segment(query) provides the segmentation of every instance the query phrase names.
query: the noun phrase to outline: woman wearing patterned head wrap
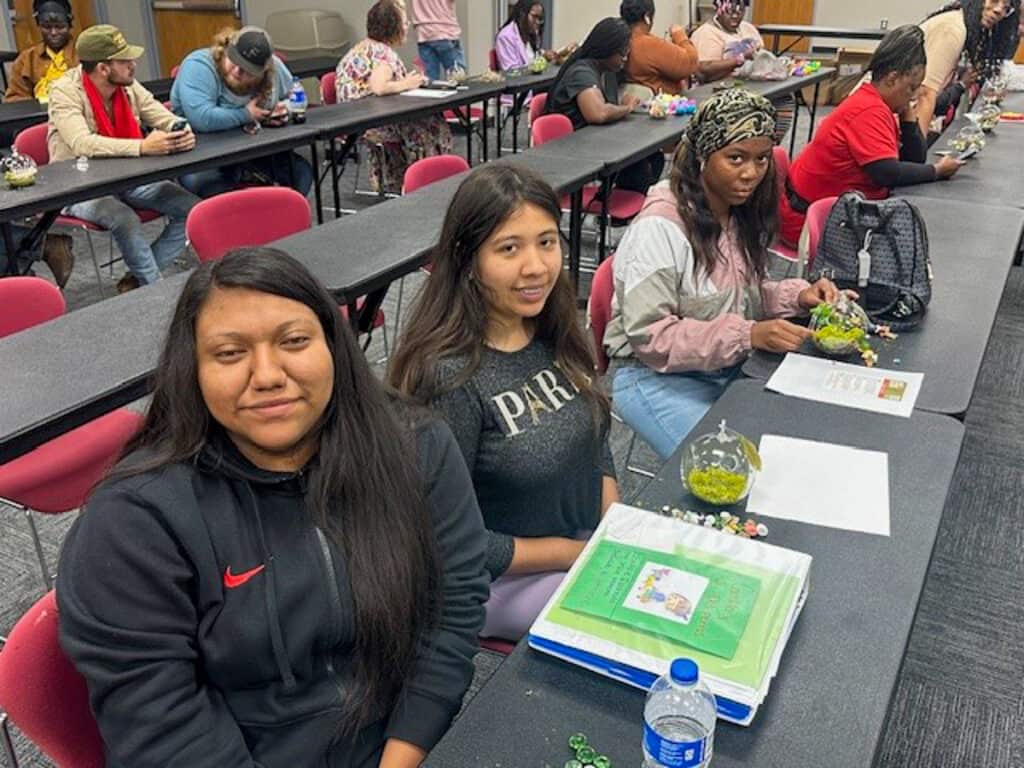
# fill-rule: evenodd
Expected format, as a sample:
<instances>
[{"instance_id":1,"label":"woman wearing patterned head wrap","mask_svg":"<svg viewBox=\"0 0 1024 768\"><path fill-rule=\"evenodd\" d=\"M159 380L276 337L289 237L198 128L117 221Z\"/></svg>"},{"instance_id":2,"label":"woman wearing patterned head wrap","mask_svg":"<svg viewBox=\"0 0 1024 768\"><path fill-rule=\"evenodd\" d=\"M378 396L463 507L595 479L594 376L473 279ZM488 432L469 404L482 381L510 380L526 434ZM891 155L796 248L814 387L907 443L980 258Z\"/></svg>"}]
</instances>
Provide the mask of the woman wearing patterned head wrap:
<instances>
[{"instance_id":1,"label":"woman wearing patterned head wrap","mask_svg":"<svg viewBox=\"0 0 1024 768\"><path fill-rule=\"evenodd\" d=\"M613 399L618 414L664 458L668 457L735 376L751 348L783 352L797 350L810 332L780 318L837 298L835 285L824 279L813 285L799 279L772 281L768 273L768 244L774 241L777 223L772 144L774 109L763 97L738 88L718 93L701 106L674 155L670 180L651 188L644 207L622 239L614 263L615 296L603 344L615 364Z\"/></svg>"}]
</instances>

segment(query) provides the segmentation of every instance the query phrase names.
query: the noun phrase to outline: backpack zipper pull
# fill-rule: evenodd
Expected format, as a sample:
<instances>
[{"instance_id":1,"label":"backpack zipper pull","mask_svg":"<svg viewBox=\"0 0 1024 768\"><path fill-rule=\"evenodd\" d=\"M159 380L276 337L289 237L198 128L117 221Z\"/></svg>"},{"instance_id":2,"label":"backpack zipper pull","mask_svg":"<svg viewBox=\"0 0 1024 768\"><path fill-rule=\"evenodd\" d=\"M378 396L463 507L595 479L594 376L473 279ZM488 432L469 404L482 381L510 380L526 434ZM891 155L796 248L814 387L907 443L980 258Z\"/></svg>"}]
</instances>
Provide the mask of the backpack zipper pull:
<instances>
[{"instance_id":1,"label":"backpack zipper pull","mask_svg":"<svg viewBox=\"0 0 1024 768\"><path fill-rule=\"evenodd\" d=\"M871 267L871 254L869 250L872 237L872 231L868 230L865 236L863 247L858 251L858 287L863 288L867 288Z\"/></svg>"}]
</instances>

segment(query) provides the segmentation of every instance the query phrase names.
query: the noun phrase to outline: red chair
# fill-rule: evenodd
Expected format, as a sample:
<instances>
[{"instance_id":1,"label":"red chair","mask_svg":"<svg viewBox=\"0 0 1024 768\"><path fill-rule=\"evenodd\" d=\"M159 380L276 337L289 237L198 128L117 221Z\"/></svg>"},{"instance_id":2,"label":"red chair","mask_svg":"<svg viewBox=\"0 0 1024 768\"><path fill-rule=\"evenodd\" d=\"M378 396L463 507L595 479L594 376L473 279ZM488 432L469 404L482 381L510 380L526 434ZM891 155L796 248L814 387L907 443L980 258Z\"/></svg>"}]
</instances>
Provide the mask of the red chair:
<instances>
[{"instance_id":1,"label":"red chair","mask_svg":"<svg viewBox=\"0 0 1024 768\"><path fill-rule=\"evenodd\" d=\"M47 590L52 587L52 580L32 513L33 510L46 514L59 514L81 507L91 490L115 461L126 443L141 427L141 415L125 410L116 410L82 426L72 430L7 463L0 466L0 500L25 513ZM0 338L61 316L65 305L59 290L47 281L33 277L13 277L0 281Z\"/></svg>"},{"instance_id":2,"label":"red chair","mask_svg":"<svg viewBox=\"0 0 1024 768\"><path fill-rule=\"evenodd\" d=\"M403 194L410 194L426 186L466 171L470 169L468 162L461 156L451 155L437 155L418 160L407 168L403 180ZM404 289L404 275L399 281L399 288L394 317L394 324L398 326L402 305ZM421 268L429 274L431 268L428 263Z\"/></svg>"},{"instance_id":3,"label":"red chair","mask_svg":"<svg viewBox=\"0 0 1024 768\"><path fill-rule=\"evenodd\" d=\"M808 236L807 243L807 266L808 272L812 268L827 219L838 197L833 196L820 199L811 203L808 209L805 221L805 227Z\"/></svg>"},{"instance_id":4,"label":"red chair","mask_svg":"<svg viewBox=\"0 0 1024 768\"><path fill-rule=\"evenodd\" d=\"M14 627L6 644L0 652L0 707L7 712L2 721L3 737L12 752L6 722L7 717L59 768L102 768L105 764L104 744L90 707L86 682L63 653L58 643L58 618L55 591L49 591L26 612Z\"/></svg>"},{"instance_id":5,"label":"red chair","mask_svg":"<svg viewBox=\"0 0 1024 768\"><path fill-rule=\"evenodd\" d=\"M337 104L336 72L328 72L321 76L320 81L321 102L324 104Z\"/></svg>"},{"instance_id":6,"label":"red chair","mask_svg":"<svg viewBox=\"0 0 1024 768\"><path fill-rule=\"evenodd\" d=\"M592 334L598 375L607 373L609 362L603 343L606 327L611 318L611 306L614 293L614 282L613 269L614 253L598 265L593 275L587 309L587 322ZM654 473L642 468L631 465L631 459L635 445L636 433L632 432L626 456L627 470L645 477L654 477ZM613 411L612 416L620 423L624 423Z\"/></svg>"},{"instance_id":7,"label":"red chair","mask_svg":"<svg viewBox=\"0 0 1024 768\"><path fill-rule=\"evenodd\" d=\"M786 180L788 176L790 162L788 154L784 147L778 145L773 147L773 158L777 196L779 203L786 194ZM798 252L777 239L771 248L785 258L795 263L798 259Z\"/></svg>"},{"instance_id":8,"label":"red chair","mask_svg":"<svg viewBox=\"0 0 1024 768\"><path fill-rule=\"evenodd\" d=\"M496 49L492 47L489 51L489 55L488 59L489 65L489 69L492 71L499 72L501 71Z\"/></svg>"},{"instance_id":9,"label":"red chair","mask_svg":"<svg viewBox=\"0 0 1024 768\"><path fill-rule=\"evenodd\" d=\"M601 187L585 187L583 193L583 213L599 217L599 259L605 258L605 246L608 227L625 226L640 212L646 199L644 194L629 190L625 190L612 186L607 196L607 201L604 205L598 195ZM549 141L556 140L572 133L572 122L563 115L541 115L531 125L531 139L534 146L540 146ZM567 208L566 202L567 198L562 197L562 209ZM557 117L563 120L548 120Z\"/></svg>"},{"instance_id":10,"label":"red chair","mask_svg":"<svg viewBox=\"0 0 1024 768\"><path fill-rule=\"evenodd\" d=\"M405 173L403 183L403 194L409 194L425 186L469 170L470 166L463 157L454 155L438 155L421 159L409 166Z\"/></svg>"},{"instance_id":11,"label":"red chair","mask_svg":"<svg viewBox=\"0 0 1024 768\"><path fill-rule=\"evenodd\" d=\"M171 68L170 73L170 78L176 78L180 70L180 65L176 65Z\"/></svg>"},{"instance_id":12,"label":"red chair","mask_svg":"<svg viewBox=\"0 0 1024 768\"><path fill-rule=\"evenodd\" d=\"M17 134L14 141L14 147L19 153L31 157L39 167L49 164L49 154L47 141L48 123L42 123L24 129ZM55 225L81 229L85 232L101 295L103 291L103 282L100 267L110 266L117 260L113 258L113 236L110 234L110 245L111 257L104 265L99 263L92 238L91 232L110 232L105 228L92 222L72 216L59 215L54 222ZM160 218L161 214L155 211L146 209L135 209L141 222L146 223Z\"/></svg>"},{"instance_id":13,"label":"red chair","mask_svg":"<svg viewBox=\"0 0 1024 768\"><path fill-rule=\"evenodd\" d=\"M529 104L529 121L531 125L540 117L544 115L548 94L544 93L534 95Z\"/></svg>"},{"instance_id":14,"label":"red chair","mask_svg":"<svg viewBox=\"0 0 1024 768\"><path fill-rule=\"evenodd\" d=\"M252 187L228 192L203 200L192 208L186 220L186 236L201 262L218 260L233 248L264 245L310 228L311 213L307 199L295 190L285 187ZM372 324L374 329L384 327L384 313L379 309ZM386 354L388 347L386 331L383 338ZM347 306L340 309L347 316Z\"/></svg>"},{"instance_id":15,"label":"red chair","mask_svg":"<svg viewBox=\"0 0 1024 768\"><path fill-rule=\"evenodd\" d=\"M186 235L200 262L219 260L228 251L239 247L263 245L309 228L311 212L307 199L295 190L285 187L250 187L221 194L202 201L193 207L186 221Z\"/></svg>"}]
</instances>

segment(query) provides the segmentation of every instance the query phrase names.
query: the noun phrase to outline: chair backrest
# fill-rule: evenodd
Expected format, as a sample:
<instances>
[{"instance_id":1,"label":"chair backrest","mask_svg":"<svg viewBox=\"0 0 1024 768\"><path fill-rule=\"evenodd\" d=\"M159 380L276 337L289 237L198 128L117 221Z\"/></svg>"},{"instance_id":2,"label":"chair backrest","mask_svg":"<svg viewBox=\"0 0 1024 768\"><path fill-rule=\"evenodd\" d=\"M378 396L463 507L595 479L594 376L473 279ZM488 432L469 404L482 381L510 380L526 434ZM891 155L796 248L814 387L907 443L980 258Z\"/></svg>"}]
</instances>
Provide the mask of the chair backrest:
<instances>
[{"instance_id":1,"label":"chair backrest","mask_svg":"<svg viewBox=\"0 0 1024 768\"><path fill-rule=\"evenodd\" d=\"M604 374L608 368L609 360L605 352L603 342L606 327L611 315L611 304L614 293L613 264L614 254L607 257L598 267L593 274L588 305L588 321L593 336L595 349L595 357L599 374Z\"/></svg>"},{"instance_id":2,"label":"chair backrest","mask_svg":"<svg viewBox=\"0 0 1024 768\"><path fill-rule=\"evenodd\" d=\"M545 92L533 96L529 105L529 120L531 124L544 114L545 109L548 96Z\"/></svg>"},{"instance_id":3,"label":"chair backrest","mask_svg":"<svg viewBox=\"0 0 1024 768\"><path fill-rule=\"evenodd\" d=\"M65 310L64 298L57 287L41 278L33 277L11 277L0 280L0 338L61 316Z\"/></svg>"},{"instance_id":4,"label":"chair backrest","mask_svg":"<svg viewBox=\"0 0 1024 768\"><path fill-rule=\"evenodd\" d=\"M489 52L489 66L490 70L495 71L500 71L500 66L496 49L492 47Z\"/></svg>"},{"instance_id":5,"label":"chair backrest","mask_svg":"<svg viewBox=\"0 0 1024 768\"><path fill-rule=\"evenodd\" d=\"M58 622L55 592L50 591L26 612L14 627L0 654L0 708L7 712L12 722L60 768L101 768L105 765L104 746L94 717L90 709L86 683L62 652L58 642Z\"/></svg>"},{"instance_id":6,"label":"chair backrest","mask_svg":"<svg viewBox=\"0 0 1024 768\"><path fill-rule=\"evenodd\" d=\"M805 222L805 226L807 230L807 270L812 267L816 256L818 245L824 230L827 219L837 198L833 196L820 199L810 204L807 211Z\"/></svg>"},{"instance_id":7,"label":"chair backrest","mask_svg":"<svg viewBox=\"0 0 1024 768\"><path fill-rule=\"evenodd\" d=\"M322 75L320 79L321 102L324 104L336 104L337 102L336 72L331 71Z\"/></svg>"},{"instance_id":8,"label":"chair backrest","mask_svg":"<svg viewBox=\"0 0 1024 768\"><path fill-rule=\"evenodd\" d=\"M403 188L403 194L411 193L425 186L469 170L468 162L461 156L453 155L438 155L420 159L408 167L404 175Z\"/></svg>"},{"instance_id":9,"label":"chair backrest","mask_svg":"<svg viewBox=\"0 0 1024 768\"><path fill-rule=\"evenodd\" d=\"M192 208L186 220L186 235L201 262L216 260L234 248L263 245L309 228L311 212L307 199L295 190L284 187L254 187L227 192L202 201Z\"/></svg>"},{"instance_id":10,"label":"chair backrest","mask_svg":"<svg viewBox=\"0 0 1024 768\"><path fill-rule=\"evenodd\" d=\"M13 146L19 153L31 157L36 163L38 167L49 163L49 155L47 139L48 129L48 123L40 123L21 130L15 137Z\"/></svg>"},{"instance_id":11,"label":"chair backrest","mask_svg":"<svg viewBox=\"0 0 1024 768\"><path fill-rule=\"evenodd\" d=\"M176 78L180 70L180 65L174 65L170 71L170 78Z\"/></svg>"},{"instance_id":12,"label":"chair backrest","mask_svg":"<svg viewBox=\"0 0 1024 768\"><path fill-rule=\"evenodd\" d=\"M571 120L563 114L549 114L540 117L531 124L531 146L537 147L570 134L574 131Z\"/></svg>"}]
</instances>

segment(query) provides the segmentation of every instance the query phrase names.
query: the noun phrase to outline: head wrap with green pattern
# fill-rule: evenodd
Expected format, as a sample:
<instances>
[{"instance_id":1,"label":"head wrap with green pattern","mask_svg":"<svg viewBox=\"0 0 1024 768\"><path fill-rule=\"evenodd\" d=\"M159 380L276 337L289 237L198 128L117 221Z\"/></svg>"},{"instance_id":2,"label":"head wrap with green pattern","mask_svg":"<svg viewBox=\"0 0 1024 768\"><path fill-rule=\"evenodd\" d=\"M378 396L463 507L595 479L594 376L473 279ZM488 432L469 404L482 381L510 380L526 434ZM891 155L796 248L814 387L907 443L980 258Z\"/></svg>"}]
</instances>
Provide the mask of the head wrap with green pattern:
<instances>
[{"instance_id":1,"label":"head wrap with green pattern","mask_svg":"<svg viewBox=\"0 0 1024 768\"><path fill-rule=\"evenodd\" d=\"M775 130L775 110L767 99L743 88L731 88L716 94L703 103L687 127L686 139L701 161L706 161L710 155L731 144L751 138L765 137L772 138Z\"/></svg>"}]
</instances>

